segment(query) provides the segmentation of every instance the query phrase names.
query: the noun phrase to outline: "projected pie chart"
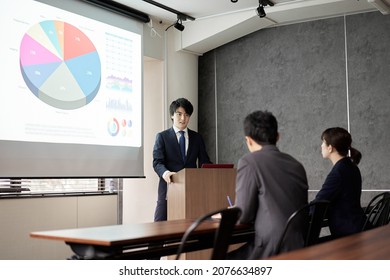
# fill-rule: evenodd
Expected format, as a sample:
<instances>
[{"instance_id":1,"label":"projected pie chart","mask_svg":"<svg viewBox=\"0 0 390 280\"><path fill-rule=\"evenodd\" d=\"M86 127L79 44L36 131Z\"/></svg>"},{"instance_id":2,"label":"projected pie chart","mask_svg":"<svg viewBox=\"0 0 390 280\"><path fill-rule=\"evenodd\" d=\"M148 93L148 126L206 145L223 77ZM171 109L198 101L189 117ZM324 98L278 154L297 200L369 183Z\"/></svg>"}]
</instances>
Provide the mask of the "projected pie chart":
<instances>
[{"instance_id":1,"label":"projected pie chart","mask_svg":"<svg viewBox=\"0 0 390 280\"><path fill-rule=\"evenodd\" d=\"M99 55L94 45L88 37L80 30L74 26L63 21L51 20L45 20L34 25L25 33L21 42L20 51L20 67L22 75L27 86L33 94L43 102L53 107L66 110L70 110L80 108L90 103L96 96L99 90L101 81L101 64Z\"/></svg>"}]
</instances>

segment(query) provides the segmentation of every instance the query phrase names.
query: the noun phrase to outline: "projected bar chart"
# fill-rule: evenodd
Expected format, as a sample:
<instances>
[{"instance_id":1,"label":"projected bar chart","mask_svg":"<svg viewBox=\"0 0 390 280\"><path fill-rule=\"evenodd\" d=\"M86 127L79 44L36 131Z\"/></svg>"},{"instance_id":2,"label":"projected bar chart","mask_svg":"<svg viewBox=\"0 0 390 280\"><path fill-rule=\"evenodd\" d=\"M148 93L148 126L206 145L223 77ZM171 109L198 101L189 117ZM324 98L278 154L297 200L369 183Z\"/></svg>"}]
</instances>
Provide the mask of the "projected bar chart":
<instances>
[{"instance_id":1,"label":"projected bar chart","mask_svg":"<svg viewBox=\"0 0 390 280\"><path fill-rule=\"evenodd\" d=\"M24 35L20 47L20 67L22 75L27 86L33 94L43 102L53 107L66 110L70 110L80 108L86 105L92 101L98 93L101 82L101 64L99 55L94 45L91 41L81 30L70 24L62 21L52 20L46 20L33 25Z\"/></svg>"}]
</instances>

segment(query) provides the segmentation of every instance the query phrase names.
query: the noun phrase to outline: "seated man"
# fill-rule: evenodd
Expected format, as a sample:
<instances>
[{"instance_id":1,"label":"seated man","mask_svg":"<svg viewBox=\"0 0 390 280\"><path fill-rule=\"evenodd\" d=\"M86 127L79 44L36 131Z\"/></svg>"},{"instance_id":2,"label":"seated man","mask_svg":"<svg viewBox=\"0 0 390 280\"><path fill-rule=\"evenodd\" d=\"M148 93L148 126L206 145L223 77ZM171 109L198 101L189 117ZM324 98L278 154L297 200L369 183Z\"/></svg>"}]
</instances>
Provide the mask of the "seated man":
<instances>
[{"instance_id":1,"label":"seated man","mask_svg":"<svg viewBox=\"0 0 390 280\"><path fill-rule=\"evenodd\" d=\"M247 146L250 152L242 157L238 163L236 186L236 195L235 206L241 208L242 212L239 223L253 223L255 228L255 238L229 254L228 259L253 259L266 258L274 254L280 237L287 221L292 213L308 203L308 184L305 170L301 163L288 154L280 152L275 143L279 138L277 120L270 112L256 111L247 116L244 121L244 129ZM285 251L303 247L304 241L303 232L299 231L289 235L281 251Z\"/></svg>"}]
</instances>

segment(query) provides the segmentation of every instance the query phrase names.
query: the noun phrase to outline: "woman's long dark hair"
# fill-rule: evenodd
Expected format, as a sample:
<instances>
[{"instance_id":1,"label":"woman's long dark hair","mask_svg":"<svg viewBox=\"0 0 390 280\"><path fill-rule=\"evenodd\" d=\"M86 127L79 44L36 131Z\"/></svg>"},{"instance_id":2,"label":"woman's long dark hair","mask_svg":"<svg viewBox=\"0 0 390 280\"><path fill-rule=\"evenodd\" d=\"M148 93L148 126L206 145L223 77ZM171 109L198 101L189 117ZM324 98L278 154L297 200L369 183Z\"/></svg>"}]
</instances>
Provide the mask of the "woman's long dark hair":
<instances>
[{"instance_id":1,"label":"woman's long dark hair","mask_svg":"<svg viewBox=\"0 0 390 280\"><path fill-rule=\"evenodd\" d=\"M351 146L352 142L352 137L348 131L340 127L332 127L334 128L329 128L324 131L321 136L321 139L326 142L327 145L332 145L337 151L341 156L349 156L354 164L358 165L363 155L356 149Z\"/></svg>"}]
</instances>

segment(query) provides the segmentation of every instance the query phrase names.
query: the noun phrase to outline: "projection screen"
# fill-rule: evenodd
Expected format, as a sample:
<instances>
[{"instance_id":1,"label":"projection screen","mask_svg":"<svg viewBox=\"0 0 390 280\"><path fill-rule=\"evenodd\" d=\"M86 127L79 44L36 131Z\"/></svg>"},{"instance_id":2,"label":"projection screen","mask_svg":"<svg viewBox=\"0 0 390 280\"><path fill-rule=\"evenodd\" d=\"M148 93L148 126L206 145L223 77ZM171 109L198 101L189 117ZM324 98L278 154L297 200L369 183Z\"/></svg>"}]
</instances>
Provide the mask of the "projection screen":
<instances>
[{"instance_id":1,"label":"projection screen","mask_svg":"<svg viewBox=\"0 0 390 280\"><path fill-rule=\"evenodd\" d=\"M51 178L118 177L127 178L144 176L143 163L143 86L142 43L143 23L81 1L73 0L43 0L39 1L25 0L4 0L0 14L0 26L2 40L0 55L2 79L0 86L0 178Z\"/></svg>"}]
</instances>

